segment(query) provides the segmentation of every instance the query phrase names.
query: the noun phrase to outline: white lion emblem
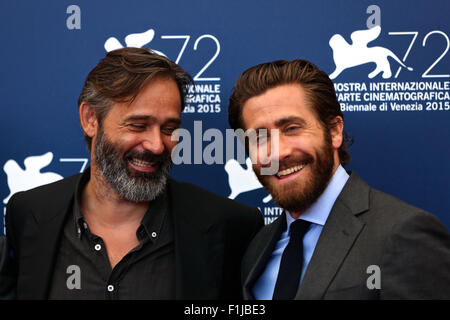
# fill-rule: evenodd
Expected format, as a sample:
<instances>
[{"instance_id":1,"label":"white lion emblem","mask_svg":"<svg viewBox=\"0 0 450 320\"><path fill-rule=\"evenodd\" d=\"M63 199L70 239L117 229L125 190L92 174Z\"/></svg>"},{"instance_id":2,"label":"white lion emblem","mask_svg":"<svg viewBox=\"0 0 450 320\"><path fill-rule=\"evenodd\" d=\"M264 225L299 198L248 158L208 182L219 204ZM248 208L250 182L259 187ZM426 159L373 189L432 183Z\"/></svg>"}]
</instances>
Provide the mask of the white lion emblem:
<instances>
[{"instance_id":1,"label":"white lion emblem","mask_svg":"<svg viewBox=\"0 0 450 320\"><path fill-rule=\"evenodd\" d=\"M228 160L225 166L225 170L228 175L228 180L231 192L228 198L235 199L238 195L242 193L247 192L258 189L263 187L258 180L252 168L252 163L250 158L247 158L246 161L247 169L245 169L241 166L237 160L233 159ZM264 204L268 202L272 199L271 195L267 195L263 200Z\"/></svg>"},{"instance_id":2,"label":"white lion emblem","mask_svg":"<svg viewBox=\"0 0 450 320\"><path fill-rule=\"evenodd\" d=\"M64 178L60 175L52 172L47 172L41 173L40 170L47 166L52 162L53 156L53 152L49 152L38 156L32 156L28 157L24 160L25 170L23 170L15 160L8 160L4 165L3 169L7 176L7 182L11 193L2 201L5 205L11 196L16 192L28 190L39 186L57 181Z\"/></svg>"},{"instance_id":3,"label":"white lion emblem","mask_svg":"<svg viewBox=\"0 0 450 320\"><path fill-rule=\"evenodd\" d=\"M407 66L390 50L383 47L367 47L368 43L376 39L381 33L381 26L376 26L367 30L359 30L352 33L351 36L352 44L350 45L341 35L337 34L333 35L329 40L329 44L333 51L333 56L336 67L335 71L330 75L330 79L334 79L342 72L346 69L349 68L372 62L376 64L376 68L368 76L369 78L373 78L381 72L384 79L390 78L392 74L388 57L392 57L394 59L403 67L410 71L414 70Z\"/></svg>"},{"instance_id":4,"label":"white lion emblem","mask_svg":"<svg viewBox=\"0 0 450 320\"><path fill-rule=\"evenodd\" d=\"M125 38L125 43L127 47L141 48L149 43L154 39L155 33L154 29L150 29L144 32L140 33L129 34ZM114 51L112 50L120 49L124 47L117 38L113 37L109 37L105 42L104 47L107 52ZM160 55L167 57L165 54L159 51L152 49L152 51Z\"/></svg>"}]
</instances>

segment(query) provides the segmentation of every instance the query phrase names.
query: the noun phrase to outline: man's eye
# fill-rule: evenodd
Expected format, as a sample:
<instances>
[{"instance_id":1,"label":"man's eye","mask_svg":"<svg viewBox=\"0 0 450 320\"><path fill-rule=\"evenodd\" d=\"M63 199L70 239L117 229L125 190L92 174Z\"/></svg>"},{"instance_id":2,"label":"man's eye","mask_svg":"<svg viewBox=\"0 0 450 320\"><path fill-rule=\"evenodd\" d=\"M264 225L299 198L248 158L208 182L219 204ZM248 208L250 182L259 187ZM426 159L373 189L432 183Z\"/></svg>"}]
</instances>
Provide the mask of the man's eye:
<instances>
[{"instance_id":1,"label":"man's eye","mask_svg":"<svg viewBox=\"0 0 450 320\"><path fill-rule=\"evenodd\" d=\"M178 128L176 127L166 127L162 129L162 132L165 134L170 135Z\"/></svg>"},{"instance_id":2,"label":"man's eye","mask_svg":"<svg viewBox=\"0 0 450 320\"><path fill-rule=\"evenodd\" d=\"M131 129L136 129L141 130L146 128L147 127L143 124L129 124L129 127L133 128Z\"/></svg>"},{"instance_id":3,"label":"man's eye","mask_svg":"<svg viewBox=\"0 0 450 320\"><path fill-rule=\"evenodd\" d=\"M298 126L289 126L287 127L283 130L287 133L293 133L299 130L301 128Z\"/></svg>"}]
</instances>

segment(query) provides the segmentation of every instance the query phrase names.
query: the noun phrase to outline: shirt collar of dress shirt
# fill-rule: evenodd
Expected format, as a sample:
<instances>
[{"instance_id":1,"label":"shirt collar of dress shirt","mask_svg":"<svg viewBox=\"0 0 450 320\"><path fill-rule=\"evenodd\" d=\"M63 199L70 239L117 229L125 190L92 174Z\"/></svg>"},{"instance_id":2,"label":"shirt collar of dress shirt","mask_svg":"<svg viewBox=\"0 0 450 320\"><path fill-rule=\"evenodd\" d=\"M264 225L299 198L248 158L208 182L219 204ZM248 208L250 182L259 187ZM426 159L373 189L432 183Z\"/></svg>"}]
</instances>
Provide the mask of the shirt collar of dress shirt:
<instances>
[{"instance_id":1,"label":"shirt collar of dress shirt","mask_svg":"<svg viewBox=\"0 0 450 320\"><path fill-rule=\"evenodd\" d=\"M343 167L340 164L339 166L334 174L325 190L317 200L298 218L306 221L323 226L324 226L326 221L337 198L341 192L349 177L349 176ZM290 224L296 220L291 215L288 211L286 211L287 226L289 231Z\"/></svg>"}]
</instances>

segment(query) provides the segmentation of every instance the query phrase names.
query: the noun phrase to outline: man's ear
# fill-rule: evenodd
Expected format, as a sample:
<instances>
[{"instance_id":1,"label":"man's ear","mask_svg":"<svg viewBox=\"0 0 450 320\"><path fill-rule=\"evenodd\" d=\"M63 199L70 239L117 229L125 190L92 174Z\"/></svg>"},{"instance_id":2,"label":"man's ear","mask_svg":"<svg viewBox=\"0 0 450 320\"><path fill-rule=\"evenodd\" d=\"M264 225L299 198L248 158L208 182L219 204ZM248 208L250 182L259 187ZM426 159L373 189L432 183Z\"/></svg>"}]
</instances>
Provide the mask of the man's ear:
<instances>
[{"instance_id":1,"label":"man's ear","mask_svg":"<svg viewBox=\"0 0 450 320\"><path fill-rule=\"evenodd\" d=\"M344 124L342 116L338 116L331 122L330 127L330 133L332 142L332 146L336 149L340 148L343 142L343 134Z\"/></svg>"},{"instance_id":2,"label":"man's ear","mask_svg":"<svg viewBox=\"0 0 450 320\"><path fill-rule=\"evenodd\" d=\"M86 135L92 138L96 133L97 131L98 126L98 122L96 114L92 107L87 103L86 102L82 102L79 108L80 121L82 128Z\"/></svg>"}]
</instances>

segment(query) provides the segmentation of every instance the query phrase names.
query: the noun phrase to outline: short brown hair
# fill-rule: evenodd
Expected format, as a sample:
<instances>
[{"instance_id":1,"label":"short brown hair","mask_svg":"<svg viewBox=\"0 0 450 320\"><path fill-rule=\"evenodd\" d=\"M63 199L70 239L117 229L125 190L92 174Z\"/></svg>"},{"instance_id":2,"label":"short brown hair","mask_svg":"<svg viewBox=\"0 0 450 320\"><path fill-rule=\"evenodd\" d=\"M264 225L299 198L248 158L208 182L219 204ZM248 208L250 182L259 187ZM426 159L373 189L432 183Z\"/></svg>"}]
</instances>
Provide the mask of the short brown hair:
<instances>
[{"instance_id":1,"label":"short brown hair","mask_svg":"<svg viewBox=\"0 0 450 320\"><path fill-rule=\"evenodd\" d=\"M132 102L143 88L149 81L157 76L162 75L171 77L177 84L179 91L182 105L181 110L185 108L185 100L188 90L187 86L193 83L193 79L186 71L166 57L155 53L149 49L143 48L131 48L128 47L108 52L95 68L91 70L87 77L78 100L78 107L84 102L88 103L95 111L98 120L100 124L111 108L114 103ZM85 134L86 143L89 151L91 148L92 139Z\"/></svg>"},{"instance_id":2,"label":"short brown hair","mask_svg":"<svg viewBox=\"0 0 450 320\"><path fill-rule=\"evenodd\" d=\"M312 107L324 129L327 130L334 125L333 120L338 116L343 117L336 95L333 84L326 73L310 62L302 59L293 60L293 61L280 60L265 63L254 66L248 69L241 74L235 84L229 102L229 123L232 129L245 129L242 120L242 110L244 105L248 99L262 94L269 89L285 84L291 84L295 83L301 85L311 103ZM350 156L347 150L347 145L351 145L352 139L344 132L344 140L338 151L341 164L345 165L350 161Z\"/></svg>"}]
</instances>

